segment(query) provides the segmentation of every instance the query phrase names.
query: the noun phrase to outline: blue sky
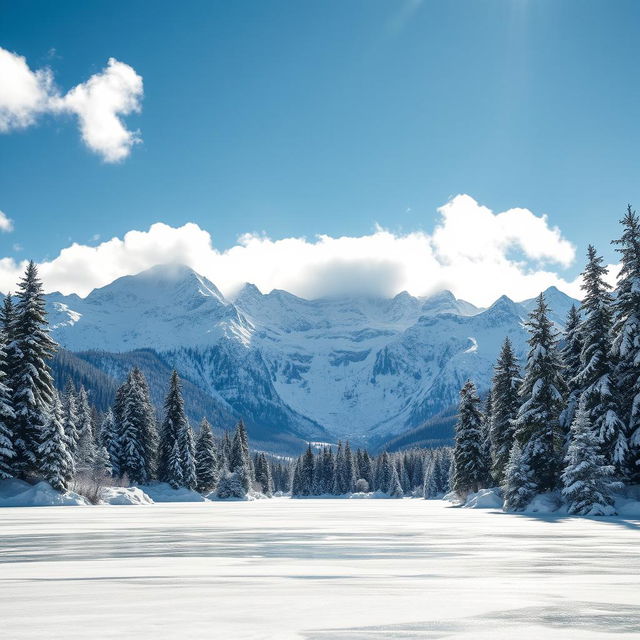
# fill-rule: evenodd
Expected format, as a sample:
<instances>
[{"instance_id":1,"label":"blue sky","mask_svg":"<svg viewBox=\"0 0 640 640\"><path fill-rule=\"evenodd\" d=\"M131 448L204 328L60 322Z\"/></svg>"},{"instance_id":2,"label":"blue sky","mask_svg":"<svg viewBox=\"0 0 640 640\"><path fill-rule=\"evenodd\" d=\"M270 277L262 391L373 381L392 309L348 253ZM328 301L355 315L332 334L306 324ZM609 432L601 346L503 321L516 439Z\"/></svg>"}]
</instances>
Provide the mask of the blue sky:
<instances>
[{"instance_id":1,"label":"blue sky","mask_svg":"<svg viewBox=\"0 0 640 640\"><path fill-rule=\"evenodd\" d=\"M130 130L139 130L142 140L121 163L106 163L83 144L72 116L43 115L33 126L0 134L0 209L14 221L14 232L0 235L0 256L50 260L71 241L89 244L161 221L175 227L191 221L210 232L217 249L229 249L243 232L263 232L273 239L320 234L358 236L371 233L376 223L395 232L431 231L438 218L437 208L457 193L465 193L497 212L520 206L548 217L577 248L579 260L562 272L568 278L578 273L587 243L594 240L611 263L616 258L609 246L627 202L640 203L638 106L640 89L638 79L640 4L634 2L528 0L435 2L411 0L219 1L201 2L1 2L0 47L25 57L31 69L50 68L62 93L102 70L111 56L129 65L144 79L143 109L122 119Z\"/></svg>"}]
</instances>

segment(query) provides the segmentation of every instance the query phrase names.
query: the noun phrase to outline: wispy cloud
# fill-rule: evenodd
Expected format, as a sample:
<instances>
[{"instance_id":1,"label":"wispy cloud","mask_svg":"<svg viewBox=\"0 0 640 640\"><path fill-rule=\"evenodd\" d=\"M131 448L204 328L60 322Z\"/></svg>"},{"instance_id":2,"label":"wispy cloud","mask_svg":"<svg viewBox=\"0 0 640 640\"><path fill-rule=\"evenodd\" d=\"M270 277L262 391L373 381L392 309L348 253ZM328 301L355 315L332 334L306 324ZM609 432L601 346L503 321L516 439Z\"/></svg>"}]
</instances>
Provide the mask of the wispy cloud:
<instances>
[{"instance_id":1,"label":"wispy cloud","mask_svg":"<svg viewBox=\"0 0 640 640\"><path fill-rule=\"evenodd\" d=\"M13 222L4 212L0 211L0 231L5 232L9 232L13 231Z\"/></svg>"}]
</instances>

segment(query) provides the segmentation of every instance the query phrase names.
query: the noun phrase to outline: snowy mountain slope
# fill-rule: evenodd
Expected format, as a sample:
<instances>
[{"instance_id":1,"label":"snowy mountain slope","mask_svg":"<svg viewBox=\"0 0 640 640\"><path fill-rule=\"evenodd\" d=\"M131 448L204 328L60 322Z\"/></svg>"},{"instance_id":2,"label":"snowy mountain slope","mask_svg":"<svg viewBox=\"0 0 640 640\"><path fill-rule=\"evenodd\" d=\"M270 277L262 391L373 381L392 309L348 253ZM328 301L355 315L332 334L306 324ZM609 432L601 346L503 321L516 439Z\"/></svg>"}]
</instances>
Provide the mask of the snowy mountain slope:
<instances>
[{"instance_id":1,"label":"snowy mountain slope","mask_svg":"<svg viewBox=\"0 0 640 640\"><path fill-rule=\"evenodd\" d=\"M487 309L479 309L445 291L423 299L402 292L393 298L350 297L304 300L279 289L263 295L254 285L246 284L231 301L225 298L211 282L183 266L159 266L136 276L122 278L82 299L53 293L47 299L55 338L70 351L100 350L119 353L140 349L154 349L168 366L175 366L186 379L232 408L256 427L262 425L261 439L282 430L301 438L349 437L354 440L377 439L415 427L456 401L460 385L471 376L482 389L488 386L497 352L505 335L511 336L518 353L525 354L526 336L523 323L533 302L516 303L503 296ZM559 324L573 300L553 287L547 294Z\"/></svg>"}]
</instances>

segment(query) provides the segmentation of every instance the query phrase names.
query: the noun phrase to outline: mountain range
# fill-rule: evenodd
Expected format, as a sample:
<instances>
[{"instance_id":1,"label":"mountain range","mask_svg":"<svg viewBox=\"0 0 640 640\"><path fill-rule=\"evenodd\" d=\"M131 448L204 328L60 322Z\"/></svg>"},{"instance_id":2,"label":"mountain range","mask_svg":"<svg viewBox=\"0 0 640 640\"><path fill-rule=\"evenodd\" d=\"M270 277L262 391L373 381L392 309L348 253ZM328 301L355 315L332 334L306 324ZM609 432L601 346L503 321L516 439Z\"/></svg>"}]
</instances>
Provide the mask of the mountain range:
<instances>
[{"instance_id":1,"label":"mountain range","mask_svg":"<svg viewBox=\"0 0 640 640\"><path fill-rule=\"evenodd\" d=\"M197 420L202 411L216 427L227 428L242 416L254 441L265 449L283 452L298 451L303 441L333 442L348 438L358 444L377 444L413 431L455 403L463 381L471 377L482 391L489 387L494 362L504 337L509 335L519 356L526 354L525 320L536 300L515 302L503 295L488 308L479 308L445 291L421 298L403 292L390 299L358 296L306 300L279 289L263 295L256 286L246 283L232 299L227 299L211 281L182 265L161 265L134 276L122 277L82 298L76 295L47 294L47 304L53 335L65 350L67 365L78 361L118 383L135 363L149 376L154 398L160 404L169 371L175 367L185 381L185 390L192 402L190 418ZM561 327L571 305L578 302L553 287L544 292L555 322Z\"/></svg>"}]
</instances>

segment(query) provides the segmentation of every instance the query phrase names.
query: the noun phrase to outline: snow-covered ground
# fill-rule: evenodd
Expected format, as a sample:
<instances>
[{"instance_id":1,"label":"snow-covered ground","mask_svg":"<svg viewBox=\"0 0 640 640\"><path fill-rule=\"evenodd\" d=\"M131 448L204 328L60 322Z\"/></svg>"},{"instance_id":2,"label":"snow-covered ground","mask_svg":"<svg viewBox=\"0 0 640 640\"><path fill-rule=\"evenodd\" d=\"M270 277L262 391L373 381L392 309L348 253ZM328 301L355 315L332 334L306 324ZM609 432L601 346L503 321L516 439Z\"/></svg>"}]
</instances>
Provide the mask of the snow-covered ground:
<instances>
[{"instance_id":1,"label":"snow-covered ground","mask_svg":"<svg viewBox=\"0 0 640 640\"><path fill-rule=\"evenodd\" d=\"M242 638L307 639L436 638L481 640L503 638L637 638L640 630L640 520L503 514L494 510L456 508L442 501L406 500L291 500L284 498L249 502L213 503L165 503L146 508L122 506L5 509L0 512L0 605L3 638Z\"/></svg>"}]
</instances>

